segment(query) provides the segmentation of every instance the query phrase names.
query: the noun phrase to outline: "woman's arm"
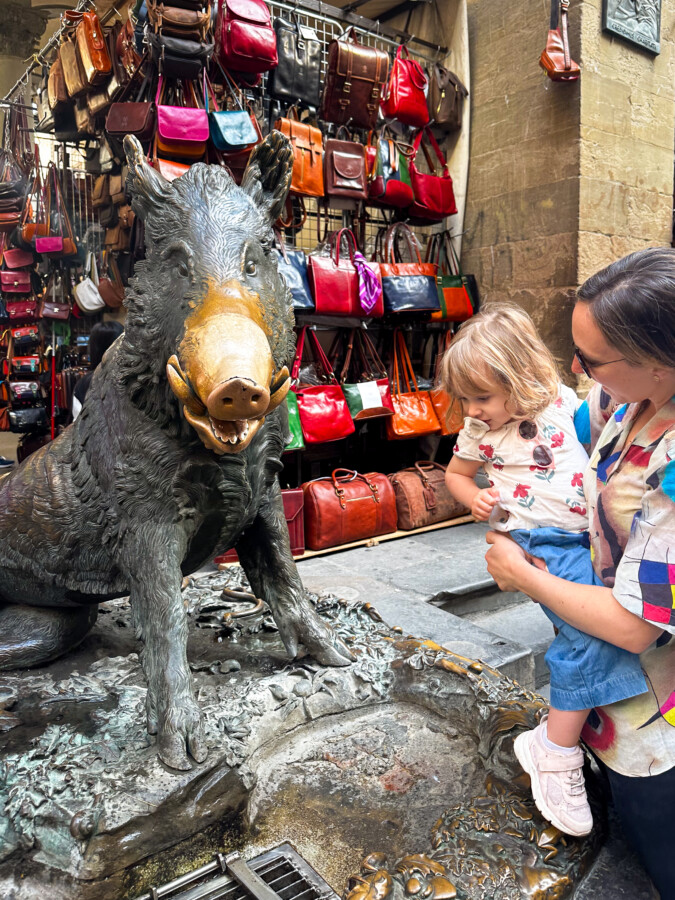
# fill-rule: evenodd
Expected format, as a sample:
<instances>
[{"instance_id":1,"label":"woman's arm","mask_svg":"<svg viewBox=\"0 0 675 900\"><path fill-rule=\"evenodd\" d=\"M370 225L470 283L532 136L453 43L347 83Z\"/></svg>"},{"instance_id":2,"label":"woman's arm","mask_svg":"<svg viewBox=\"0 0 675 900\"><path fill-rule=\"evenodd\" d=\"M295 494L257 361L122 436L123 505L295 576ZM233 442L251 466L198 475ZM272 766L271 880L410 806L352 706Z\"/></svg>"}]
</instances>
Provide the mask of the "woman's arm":
<instances>
[{"instance_id":1,"label":"woman's arm","mask_svg":"<svg viewBox=\"0 0 675 900\"><path fill-rule=\"evenodd\" d=\"M488 570L502 591L520 590L536 601L544 605L573 627L631 652L640 653L647 649L662 633L661 629L625 609L615 598L610 588L591 585L579 585L560 578L529 563L523 550L506 535L490 531L485 538L491 546L486 555Z\"/></svg>"},{"instance_id":2,"label":"woman's arm","mask_svg":"<svg viewBox=\"0 0 675 900\"><path fill-rule=\"evenodd\" d=\"M470 460L465 460L454 456L446 468L445 482L449 491L457 501L470 508L472 515L479 521L487 521L493 508L498 500L498 492L491 489L480 489L475 483L474 478L483 463Z\"/></svg>"}]
</instances>

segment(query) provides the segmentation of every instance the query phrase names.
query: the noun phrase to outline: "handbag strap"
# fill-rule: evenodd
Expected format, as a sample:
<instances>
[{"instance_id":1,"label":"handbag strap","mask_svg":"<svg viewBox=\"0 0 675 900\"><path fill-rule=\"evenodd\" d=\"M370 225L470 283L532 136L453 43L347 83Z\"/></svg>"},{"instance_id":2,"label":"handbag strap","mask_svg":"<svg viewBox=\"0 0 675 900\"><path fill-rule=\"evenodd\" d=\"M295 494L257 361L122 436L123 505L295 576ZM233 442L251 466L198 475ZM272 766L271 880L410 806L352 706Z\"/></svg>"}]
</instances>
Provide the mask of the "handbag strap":
<instances>
[{"instance_id":1,"label":"handbag strap","mask_svg":"<svg viewBox=\"0 0 675 900\"><path fill-rule=\"evenodd\" d=\"M300 330L296 343L296 349L291 374L292 383L296 383L298 378L304 349L305 338L307 330L307 326L303 326Z\"/></svg>"},{"instance_id":2,"label":"handbag strap","mask_svg":"<svg viewBox=\"0 0 675 900\"><path fill-rule=\"evenodd\" d=\"M419 264L422 265L422 260L419 245L411 229L405 223L399 222L393 225L388 229L386 237L386 258L388 263L395 263L395 253L396 249L395 244L396 240L403 236L414 262L415 255Z\"/></svg>"},{"instance_id":3,"label":"handbag strap","mask_svg":"<svg viewBox=\"0 0 675 900\"><path fill-rule=\"evenodd\" d=\"M343 234L347 239L349 250L349 257L351 262L353 263L354 253L358 251L358 246L352 230L347 228L341 228L333 234L331 241L335 248L334 263L339 266L340 256L340 247Z\"/></svg>"},{"instance_id":4,"label":"handbag strap","mask_svg":"<svg viewBox=\"0 0 675 900\"><path fill-rule=\"evenodd\" d=\"M563 44L564 58L564 67L568 72L571 68L571 58L569 46L568 29L568 14L569 0L559 0L560 4L561 35Z\"/></svg>"},{"instance_id":5,"label":"handbag strap","mask_svg":"<svg viewBox=\"0 0 675 900\"><path fill-rule=\"evenodd\" d=\"M214 60L224 79L224 84L229 90L233 98L241 110L244 110L241 93L227 71L223 67L215 54L214 56Z\"/></svg>"},{"instance_id":6,"label":"handbag strap","mask_svg":"<svg viewBox=\"0 0 675 900\"><path fill-rule=\"evenodd\" d=\"M436 175L436 168L425 142L426 138L431 145L441 166L444 175L447 175L447 162L431 130L426 126L418 130L414 138L412 145L415 157L421 146L431 174Z\"/></svg>"},{"instance_id":7,"label":"handbag strap","mask_svg":"<svg viewBox=\"0 0 675 900\"><path fill-rule=\"evenodd\" d=\"M414 392L420 392L416 379L410 358L404 336L400 329L396 328L394 332L394 373L395 393L401 394L400 375L403 374L403 379L407 388L409 394L414 386Z\"/></svg>"},{"instance_id":8,"label":"handbag strap","mask_svg":"<svg viewBox=\"0 0 675 900\"><path fill-rule=\"evenodd\" d=\"M452 234L449 230L443 233L443 241L446 253L447 260L453 274L462 278L463 274L459 258L455 249L452 238Z\"/></svg>"},{"instance_id":9,"label":"handbag strap","mask_svg":"<svg viewBox=\"0 0 675 900\"><path fill-rule=\"evenodd\" d=\"M314 330L310 329L309 331L310 345L315 359L319 364L323 370L327 380L339 384L329 360L322 347Z\"/></svg>"},{"instance_id":10,"label":"handbag strap","mask_svg":"<svg viewBox=\"0 0 675 900\"><path fill-rule=\"evenodd\" d=\"M368 371L369 367L371 372L379 372L386 376L386 369L378 353L372 340L367 332L363 329L355 329L357 339L362 362L364 366L364 373Z\"/></svg>"}]
</instances>

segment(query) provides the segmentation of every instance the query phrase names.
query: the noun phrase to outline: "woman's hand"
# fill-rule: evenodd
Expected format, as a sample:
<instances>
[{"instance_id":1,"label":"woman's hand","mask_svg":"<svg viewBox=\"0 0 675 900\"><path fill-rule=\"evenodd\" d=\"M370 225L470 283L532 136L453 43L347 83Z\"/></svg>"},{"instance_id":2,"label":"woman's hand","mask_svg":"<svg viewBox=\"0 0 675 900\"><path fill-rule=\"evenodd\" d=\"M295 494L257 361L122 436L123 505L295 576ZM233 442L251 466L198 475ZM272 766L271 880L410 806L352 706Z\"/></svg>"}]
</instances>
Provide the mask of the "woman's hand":
<instances>
[{"instance_id":1,"label":"woman's hand","mask_svg":"<svg viewBox=\"0 0 675 900\"><path fill-rule=\"evenodd\" d=\"M523 566L530 563L538 568L545 568L544 562L530 556L512 539L507 534L491 531L486 534L486 542L491 545L487 552L485 557L489 574L493 577L499 588L503 591L512 591L521 590Z\"/></svg>"}]
</instances>

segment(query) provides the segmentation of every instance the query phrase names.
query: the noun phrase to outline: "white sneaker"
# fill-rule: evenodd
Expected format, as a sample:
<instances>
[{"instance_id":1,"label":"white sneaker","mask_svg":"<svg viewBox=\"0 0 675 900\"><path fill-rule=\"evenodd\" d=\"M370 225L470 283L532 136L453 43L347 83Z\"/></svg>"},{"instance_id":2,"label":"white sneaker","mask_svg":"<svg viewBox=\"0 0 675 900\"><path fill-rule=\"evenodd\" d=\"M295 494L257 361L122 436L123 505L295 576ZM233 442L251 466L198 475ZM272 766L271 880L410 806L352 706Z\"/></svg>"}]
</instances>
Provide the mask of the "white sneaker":
<instances>
[{"instance_id":1,"label":"white sneaker","mask_svg":"<svg viewBox=\"0 0 675 900\"><path fill-rule=\"evenodd\" d=\"M546 717L536 728L518 735L514 741L514 752L522 767L530 776L532 793L536 806L544 817L563 833L574 836L582 836L591 832L593 824L592 814L587 798L583 773L583 751L577 746L572 754L558 753L546 747L542 740L546 727Z\"/></svg>"}]
</instances>

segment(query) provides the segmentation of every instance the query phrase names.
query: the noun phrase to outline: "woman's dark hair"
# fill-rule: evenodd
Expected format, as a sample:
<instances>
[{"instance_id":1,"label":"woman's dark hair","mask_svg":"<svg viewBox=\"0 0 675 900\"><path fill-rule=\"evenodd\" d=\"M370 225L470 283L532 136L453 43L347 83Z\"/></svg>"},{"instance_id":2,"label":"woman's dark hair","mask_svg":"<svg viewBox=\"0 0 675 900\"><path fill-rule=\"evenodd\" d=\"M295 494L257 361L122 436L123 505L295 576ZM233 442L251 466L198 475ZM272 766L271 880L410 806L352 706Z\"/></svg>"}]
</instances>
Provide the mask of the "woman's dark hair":
<instances>
[{"instance_id":1,"label":"woman's dark hair","mask_svg":"<svg viewBox=\"0 0 675 900\"><path fill-rule=\"evenodd\" d=\"M675 248L654 247L632 253L608 266L587 279L577 291L577 300L589 304L591 315L606 340L620 351L631 364L643 364L647 361L656 361L668 367L675 367Z\"/></svg>"},{"instance_id":2,"label":"woman's dark hair","mask_svg":"<svg viewBox=\"0 0 675 900\"><path fill-rule=\"evenodd\" d=\"M105 352L123 332L123 327L119 322L113 321L104 321L94 325L91 331L89 341L89 349L90 365L92 370L96 368L100 363Z\"/></svg>"}]
</instances>

